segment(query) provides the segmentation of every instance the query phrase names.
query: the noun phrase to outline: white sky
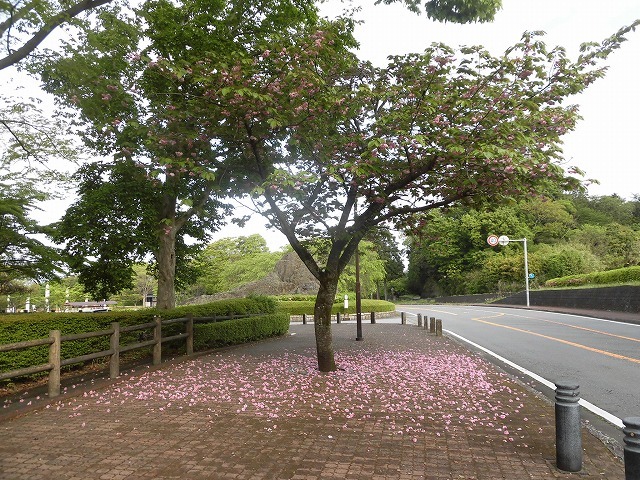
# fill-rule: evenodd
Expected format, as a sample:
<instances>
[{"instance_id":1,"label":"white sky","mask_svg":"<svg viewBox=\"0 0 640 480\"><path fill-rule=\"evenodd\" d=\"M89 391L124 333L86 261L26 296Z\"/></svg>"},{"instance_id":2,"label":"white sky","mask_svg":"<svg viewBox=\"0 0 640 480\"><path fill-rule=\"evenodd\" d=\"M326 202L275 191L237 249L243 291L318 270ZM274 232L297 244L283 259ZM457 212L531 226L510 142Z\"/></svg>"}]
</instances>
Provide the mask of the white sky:
<instances>
[{"instance_id":1,"label":"white sky","mask_svg":"<svg viewBox=\"0 0 640 480\"><path fill-rule=\"evenodd\" d=\"M518 42L525 31L542 30L546 32L545 40L549 47L560 45L566 48L571 58L575 59L581 42L601 41L640 17L640 0L503 0L503 8L492 23L466 25L444 24L428 21L424 15L417 16L399 4L373 6L374 0L356 0L355 3L366 6L358 15L365 22L356 29L356 38L361 42L360 57L382 65L388 55L420 52L433 42L442 42L454 47L462 45L482 45L498 56L508 47ZM608 59L609 70L605 78L599 80L584 93L573 98L572 103L578 104L583 118L575 131L565 136L565 155L568 165L574 165L586 171L587 177L599 179L600 184L589 187L589 193L593 195L617 194L629 200L633 194L640 194L640 167L638 163L638 140L640 136L640 31L628 33L629 40ZM258 218L243 229L231 226L216 234L216 238L262 233L273 250L287 243L280 234L265 231L263 219ZM327 13L338 12L344 3L339 0L329 0L322 10ZM62 213L59 203L51 206L55 216ZM14 88L5 83L3 74L1 89ZM48 221L52 220L50 212L46 212Z\"/></svg>"}]
</instances>

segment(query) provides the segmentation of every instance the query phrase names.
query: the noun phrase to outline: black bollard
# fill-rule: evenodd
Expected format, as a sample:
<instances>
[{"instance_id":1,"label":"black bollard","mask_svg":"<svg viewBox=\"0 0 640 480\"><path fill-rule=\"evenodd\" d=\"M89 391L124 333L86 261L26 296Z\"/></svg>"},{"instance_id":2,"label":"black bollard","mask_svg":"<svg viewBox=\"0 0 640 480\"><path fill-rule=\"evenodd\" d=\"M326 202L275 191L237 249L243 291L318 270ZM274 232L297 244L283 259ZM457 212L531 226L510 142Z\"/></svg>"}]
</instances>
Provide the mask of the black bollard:
<instances>
[{"instance_id":1,"label":"black bollard","mask_svg":"<svg viewBox=\"0 0 640 480\"><path fill-rule=\"evenodd\" d=\"M303 324L307 324L307 318L306 314L302 314L302 322Z\"/></svg>"},{"instance_id":2,"label":"black bollard","mask_svg":"<svg viewBox=\"0 0 640 480\"><path fill-rule=\"evenodd\" d=\"M417 321L418 327L422 327L422 314L418 313L417 316Z\"/></svg>"},{"instance_id":3,"label":"black bollard","mask_svg":"<svg viewBox=\"0 0 640 480\"><path fill-rule=\"evenodd\" d=\"M405 312L401 312L401 324L404 325L406 324L406 314Z\"/></svg>"},{"instance_id":4,"label":"black bollard","mask_svg":"<svg viewBox=\"0 0 640 480\"><path fill-rule=\"evenodd\" d=\"M371 313L371 324L375 324L376 322L375 313L373 310Z\"/></svg>"},{"instance_id":5,"label":"black bollard","mask_svg":"<svg viewBox=\"0 0 640 480\"><path fill-rule=\"evenodd\" d=\"M628 417L623 419L624 426L623 431L625 435L623 440L625 444L624 449L625 480L640 480L640 417Z\"/></svg>"},{"instance_id":6,"label":"black bollard","mask_svg":"<svg viewBox=\"0 0 640 480\"><path fill-rule=\"evenodd\" d=\"M341 316L340 312L337 312L336 317L336 323L339 324L341 323Z\"/></svg>"},{"instance_id":7,"label":"black bollard","mask_svg":"<svg viewBox=\"0 0 640 480\"><path fill-rule=\"evenodd\" d=\"M556 435L556 464L558 469L569 472L577 472L581 470L582 466L582 445L580 411L579 399L580 401L579 385L573 381L567 380L556 382L555 409Z\"/></svg>"}]
</instances>

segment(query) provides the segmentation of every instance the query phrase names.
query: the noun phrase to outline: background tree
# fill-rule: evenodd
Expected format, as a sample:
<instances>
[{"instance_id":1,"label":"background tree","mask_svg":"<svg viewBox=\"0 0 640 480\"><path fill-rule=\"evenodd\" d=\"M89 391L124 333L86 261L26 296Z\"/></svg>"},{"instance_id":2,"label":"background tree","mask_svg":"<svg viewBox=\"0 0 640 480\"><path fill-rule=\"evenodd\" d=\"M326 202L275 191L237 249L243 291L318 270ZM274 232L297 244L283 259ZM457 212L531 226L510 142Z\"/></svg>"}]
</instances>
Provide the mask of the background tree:
<instances>
[{"instance_id":1,"label":"background tree","mask_svg":"<svg viewBox=\"0 0 640 480\"><path fill-rule=\"evenodd\" d=\"M317 20L315 9L302 1L227 1L205 2L189 0L178 5L162 0L144 2L133 20L124 13L100 12L95 29L81 33L78 40L66 43L63 55L52 55L45 63L39 62L32 67L42 72L47 90L55 94L61 104L78 110L83 141L102 155L114 157L112 163L86 167L79 175L85 179L81 193L82 198L63 220L56 240L67 242L67 250L74 258L73 265L88 289L100 297L130 286L132 265L148 253L154 254L158 276L158 308L169 308L175 305L176 265L181 260L185 234L202 241L206 231L214 229L220 217L214 197L224 188L224 172L218 173L220 158L227 153L203 132L208 125L222 121L220 117L210 117L202 122L183 113L190 112L188 95L201 99L204 94L198 78L190 74L189 62L213 62L212 68L222 70L228 58L238 58L256 49L256 45L273 36L294 35L298 25ZM111 190L121 193L129 203L124 208L110 202L101 208L99 218L93 199ZM169 76L159 73L156 65L170 60L176 64ZM122 225L139 226L138 230L127 233ZM130 191L134 178L137 191ZM84 227L74 230L73 225L79 223ZM113 233L103 237L103 230ZM88 263L87 256L97 259Z\"/></svg>"},{"instance_id":2,"label":"background tree","mask_svg":"<svg viewBox=\"0 0 640 480\"><path fill-rule=\"evenodd\" d=\"M376 298L382 298L387 301L389 297L390 282L404 278L404 267L403 254L400 249L397 241L389 230L385 229L374 229L367 237L375 246L376 251L383 263L384 269L384 276L376 286Z\"/></svg>"},{"instance_id":3,"label":"background tree","mask_svg":"<svg viewBox=\"0 0 640 480\"><path fill-rule=\"evenodd\" d=\"M372 297L376 294L379 283L385 279L385 262L378 253L377 246L372 242L364 239L359 245L360 288L362 297ZM350 294L350 298L355 299L356 285L355 258L352 258L352 260L344 269L340 277L338 285L338 297L342 297L346 294Z\"/></svg>"},{"instance_id":4,"label":"background tree","mask_svg":"<svg viewBox=\"0 0 640 480\"><path fill-rule=\"evenodd\" d=\"M62 266L58 252L41 241L46 229L33 219L33 215L41 202L57 198L66 190L67 174L51 166L65 160L76 160L79 155L73 149L62 123L46 119L35 100L13 101L10 97L0 96L0 283L0 294L23 288L22 280L27 282L53 278Z\"/></svg>"},{"instance_id":5,"label":"background tree","mask_svg":"<svg viewBox=\"0 0 640 480\"><path fill-rule=\"evenodd\" d=\"M0 183L0 294L11 294L25 290L22 280L32 280L39 281L53 277L62 271L62 264L60 256L56 249L46 245L35 236L44 233L44 229L29 217L30 211L35 208L34 203L42 197L38 193L24 187Z\"/></svg>"},{"instance_id":6,"label":"background tree","mask_svg":"<svg viewBox=\"0 0 640 480\"><path fill-rule=\"evenodd\" d=\"M273 271L276 263L283 256L283 252L270 252L265 240L259 233L246 237L224 238L211 243L194 257L193 267L198 273L197 282L189 287L188 291L192 296L230 291L237 287L264 277Z\"/></svg>"},{"instance_id":7,"label":"background tree","mask_svg":"<svg viewBox=\"0 0 640 480\"><path fill-rule=\"evenodd\" d=\"M377 0L376 4L382 3L387 4L396 3L400 1L406 5L410 10L416 13L421 13L421 3L424 3L424 9L428 18L438 21L447 22L449 21L458 23L481 22L489 22L493 20L496 12L500 9L502 4L501 0L423 0L392 0Z\"/></svg>"},{"instance_id":8,"label":"background tree","mask_svg":"<svg viewBox=\"0 0 640 480\"><path fill-rule=\"evenodd\" d=\"M634 201L620 203L620 211L608 218L599 208L609 209L611 202L617 203L621 200L613 195L610 201L604 198L570 195L552 199L536 198L506 206L480 211L463 207L454 208L444 213L432 212L420 230L409 235L410 254L408 279L411 292L426 297L455 294L510 292L523 289L523 258L521 246L490 248L485 240L490 233L529 238L529 270L536 275L531 286L542 285L546 280L564 276L618 268L638 264L640 230L632 217L623 213L633 210ZM627 218L627 224L616 223L615 218Z\"/></svg>"}]
</instances>

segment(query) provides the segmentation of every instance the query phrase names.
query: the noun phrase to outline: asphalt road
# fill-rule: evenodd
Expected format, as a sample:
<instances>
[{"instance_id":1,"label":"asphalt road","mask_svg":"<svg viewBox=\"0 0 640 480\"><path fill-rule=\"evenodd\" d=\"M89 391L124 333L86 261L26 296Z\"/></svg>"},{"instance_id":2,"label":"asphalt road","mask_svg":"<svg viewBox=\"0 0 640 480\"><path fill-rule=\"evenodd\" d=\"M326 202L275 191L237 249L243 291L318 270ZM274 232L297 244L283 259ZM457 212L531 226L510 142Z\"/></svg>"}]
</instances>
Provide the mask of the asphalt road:
<instances>
[{"instance_id":1,"label":"asphalt road","mask_svg":"<svg viewBox=\"0 0 640 480\"><path fill-rule=\"evenodd\" d=\"M548 386L561 379L572 379L580 385L580 393L583 400L603 410L599 414L615 425L621 425L620 419L632 416L640 416L640 325L565 314L521 309L478 306L430 305L420 306L397 306L398 311L407 311L410 323L416 323L416 314L442 319L443 329L447 334L464 342L473 342L478 349L484 348L536 376L542 377ZM494 356L493 360L499 363L505 363Z\"/></svg>"}]
</instances>

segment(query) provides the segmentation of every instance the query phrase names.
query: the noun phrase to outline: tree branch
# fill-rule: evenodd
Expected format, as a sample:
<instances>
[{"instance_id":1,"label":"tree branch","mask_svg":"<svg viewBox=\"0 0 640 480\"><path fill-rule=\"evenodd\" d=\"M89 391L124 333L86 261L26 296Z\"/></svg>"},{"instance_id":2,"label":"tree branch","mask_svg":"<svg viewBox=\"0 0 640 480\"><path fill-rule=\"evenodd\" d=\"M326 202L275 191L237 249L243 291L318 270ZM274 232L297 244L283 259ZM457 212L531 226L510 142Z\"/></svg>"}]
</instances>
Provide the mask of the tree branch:
<instances>
[{"instance_id":1,"label":"tree branch","mask_svg":"<svg viewBox=\"0 0 640 480\"><path fill-rule=\"evenodd\" d=\"M4 69L17 63L25 58L37 48L51 32L64 23L77 16L83 12L111 2L113 0L83 0L78 3L61 12L54 16L37 31L33 34L32 38L21 47L16 50L11 52L5 57L0 59L0 70ZM11 18L11 24L13 24L15 18ZM3 28L10 28L2 24Z\"/></svg>"}]
</instances>

